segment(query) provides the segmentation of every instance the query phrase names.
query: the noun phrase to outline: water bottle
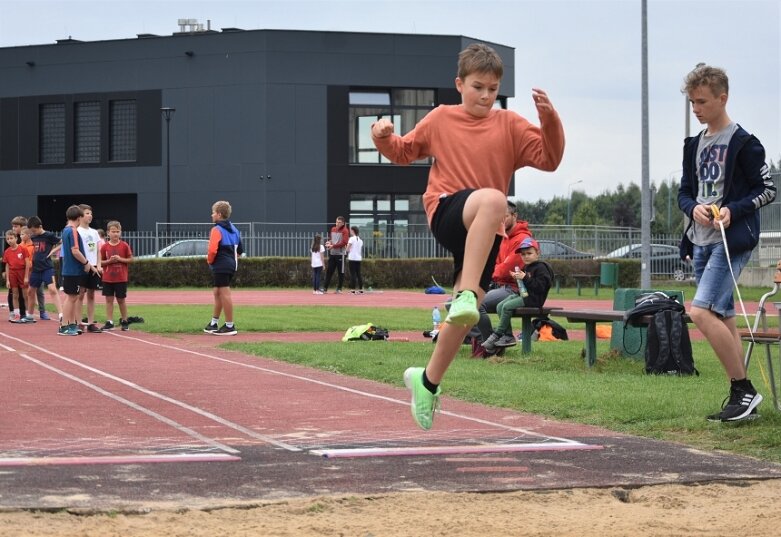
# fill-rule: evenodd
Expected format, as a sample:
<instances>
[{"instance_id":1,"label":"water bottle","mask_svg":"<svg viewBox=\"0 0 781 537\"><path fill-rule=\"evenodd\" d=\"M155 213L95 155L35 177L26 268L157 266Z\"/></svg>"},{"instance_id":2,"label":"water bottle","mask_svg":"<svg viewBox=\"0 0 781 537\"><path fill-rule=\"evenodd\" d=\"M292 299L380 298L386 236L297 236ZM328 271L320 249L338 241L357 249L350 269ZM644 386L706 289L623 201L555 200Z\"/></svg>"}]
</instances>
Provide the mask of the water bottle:
<instances>
[{"instance_id":1,"label":"water bottle","mask_svg":"<svg viewBox=\"0 0 781 537\"><path fill-rule=\"evenodd\" d=\"M520 296L524 298L528 297L529 295L528 291L522 279L518 278L516 278L516 282L518 287ZM520 270L519 266L515 266L515 273L520 272Z\"/></svg>"},{"instance_id":2,"label":"water bottle","mask_svg":"<svg viewBox=\"0 0 781 537\"><path fill-rule=\"evenodd\" d=\"M441 320L441 315L438 306L435 306L432 311L433 330L436 331L438 330Z\"/></svg>"}]
</instances>

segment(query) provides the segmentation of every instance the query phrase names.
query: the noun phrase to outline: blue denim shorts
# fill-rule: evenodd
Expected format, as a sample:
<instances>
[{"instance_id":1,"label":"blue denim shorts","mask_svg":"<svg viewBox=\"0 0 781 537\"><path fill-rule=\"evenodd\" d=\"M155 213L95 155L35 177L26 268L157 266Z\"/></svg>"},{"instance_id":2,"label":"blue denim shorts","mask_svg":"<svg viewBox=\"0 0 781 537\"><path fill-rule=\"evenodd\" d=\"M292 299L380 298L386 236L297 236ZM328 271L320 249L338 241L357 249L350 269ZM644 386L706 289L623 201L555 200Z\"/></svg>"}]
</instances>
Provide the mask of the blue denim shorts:
<instances>
[{"instance_id":1,"label":"blue denim shorts","mask_svg":"<svg viewBox=\"0 0 781 537\"><path fill-rule=\"evenodd\" d=\"M733 295L734 284L727 259L723 242L704 246L694 245L693 256L693 262L694 274L697 286L692 305L712 311L723 318L730 318L735 316L735 307ZM752 255L750 250L745 252L731 256L732 268L736 281Z\"/></svg>"}]
</instances>

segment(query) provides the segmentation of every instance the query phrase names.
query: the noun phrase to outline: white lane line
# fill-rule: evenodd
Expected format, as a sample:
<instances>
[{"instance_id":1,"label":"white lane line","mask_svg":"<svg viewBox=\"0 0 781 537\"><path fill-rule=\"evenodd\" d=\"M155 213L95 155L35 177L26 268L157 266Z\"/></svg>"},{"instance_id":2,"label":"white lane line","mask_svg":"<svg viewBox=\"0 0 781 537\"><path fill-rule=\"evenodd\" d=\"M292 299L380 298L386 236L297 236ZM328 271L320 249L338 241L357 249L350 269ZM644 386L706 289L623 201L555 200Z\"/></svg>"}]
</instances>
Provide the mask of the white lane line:
<instances>
[{"instance_id":1,"label":"white lane line","mask_svg":"<svg viewBox=\"0 0 781 537\"><path fill-rule=\"evenodd\" d=\"M224 454L211 454L183 453L174 455L133 455L111 456L63 457L14 457L0 458L0 467L27 466L70 465L119 464L139 464L181 462L220 462L241 461L240 457Z\"/></svg>"},{"instance_id":2,"label":"white lane line","mask_svg":"<svg viewBox=\"0 0 781 537\"><path fill-rule=\"evenodd\" d=\"M6 334L0 333L4 337L14 340L21 344L29 346L39 351L87 370L151 396L188 410L192 412L240 432L250 437L292 452L301 452L300 448L281 442L209 412L151 390L111 374L66 357L18 338L13 337Z\"/></svg>"},{"instance_id":3,"label":"white lane line","mask_svg":"<svg viewBox=\"0 0 781 537\"><path fill-rule=\"evenodd\" d=\"M329 388L405 406L409 406L409 401L396 399L351 388L311 378L240 362L184 348L148 341L140 338L108 332L113 336L133 340L157 347L191 354L205 358L294 379L315 384ZM555 440L565 444L580 445L579 441L561 437L556 437L475 417L441 410L438 413L445 415L501 429L546 439Z\"/></svg>"},{"instance_id":4,"label":"white lane line","mask_svg":"<svg viewBox=\"0 0 781 537\"><path fill-rule=\"evenodd\" d=\"M25 359L54 372L64 377L81 384L107 397L132 408L168 425L187 435L197 439L213 447L225 452L235 454L239 453L239 451L205 436L175 421L125 398L110 392L81 378L75 376L43 362L20 351L18 355Z\"/></svg>"},{"instance_id":5,"label":"white lane line","mask_svg":"<svg viewBox=\"0 0 781 537\"><path fill-rule=\"evenodd\" d=\"M451 446L392 447L386 448L360 448L326 449L312 450L310 453L328 458L354 458L392 456L407 456L492 453L513 452L548 451L581 450L594 450L603 449L603 446L578 443L573 444L559 443L544 443L512 444L498 444Z\"/></svg>"}]
</instances>

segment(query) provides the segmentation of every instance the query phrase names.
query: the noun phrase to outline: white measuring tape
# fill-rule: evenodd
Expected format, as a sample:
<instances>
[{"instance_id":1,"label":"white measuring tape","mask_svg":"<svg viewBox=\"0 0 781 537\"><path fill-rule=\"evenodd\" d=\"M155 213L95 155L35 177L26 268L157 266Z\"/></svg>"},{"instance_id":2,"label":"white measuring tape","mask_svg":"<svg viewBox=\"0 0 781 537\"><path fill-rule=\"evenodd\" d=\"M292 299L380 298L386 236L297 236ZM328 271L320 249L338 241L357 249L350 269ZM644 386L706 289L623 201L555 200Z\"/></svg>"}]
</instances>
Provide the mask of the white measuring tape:
<instances>
[{"instance_id":1,"label":"white measuring tape","mask_svg":"<svg viewBox=\"0 0 781 537\"><path fill-rule=\"evenodd\" d=\"M745 307L733 269L728 247L723 221L721 219L719 209L714 203L710 207L713 218L718 222L732 279L746 324L753 344L755 343L753 330L748 318Z\"/></svg>"}]
</instances>

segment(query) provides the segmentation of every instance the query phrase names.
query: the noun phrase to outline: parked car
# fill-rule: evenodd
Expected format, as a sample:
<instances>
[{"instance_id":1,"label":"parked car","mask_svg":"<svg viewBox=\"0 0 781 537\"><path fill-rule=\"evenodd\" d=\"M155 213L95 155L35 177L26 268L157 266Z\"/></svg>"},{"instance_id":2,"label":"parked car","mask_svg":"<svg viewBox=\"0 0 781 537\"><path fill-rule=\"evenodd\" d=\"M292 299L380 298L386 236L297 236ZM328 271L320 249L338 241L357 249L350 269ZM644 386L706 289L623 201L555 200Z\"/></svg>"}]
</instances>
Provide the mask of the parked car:
<instances>
[{"instance_id":1,"label":"parked car","mask_svg":"<svg viewBox=\"0 0 781 537\"><path fill-rule=\"evenodd\" d=\"M209 239L185 239L176 241L159 250L156 254L137 256L138 259L151 258L182 257L207 257Z\"/></svg>"},{"instance_id":2,"label":"parked car","mask_svg":"<svg viewBox=\"0 0 781 537\"><path fill-rule=\"evenodd\" d=\"M579 251L561 242L548 239L537 239L540 249L541 259L589 259L595 256L592 254Z\"/></svg>"},{"instance_id":3,"label":"parked car","mask_svg":"<svg viewBox=\"0 0 781 537\"><path fill-rule=\"evenodd\" d=\"M680 259L680 255L678 246L666 244L651 244L650 269L652 275L671 278L677 281L683 281L692 277L693 273L691 264ZM640 260L642 255L642 244L631 244L617 249L606 255L605 258L624 258Z\"/></svg>"}]
</instances>

